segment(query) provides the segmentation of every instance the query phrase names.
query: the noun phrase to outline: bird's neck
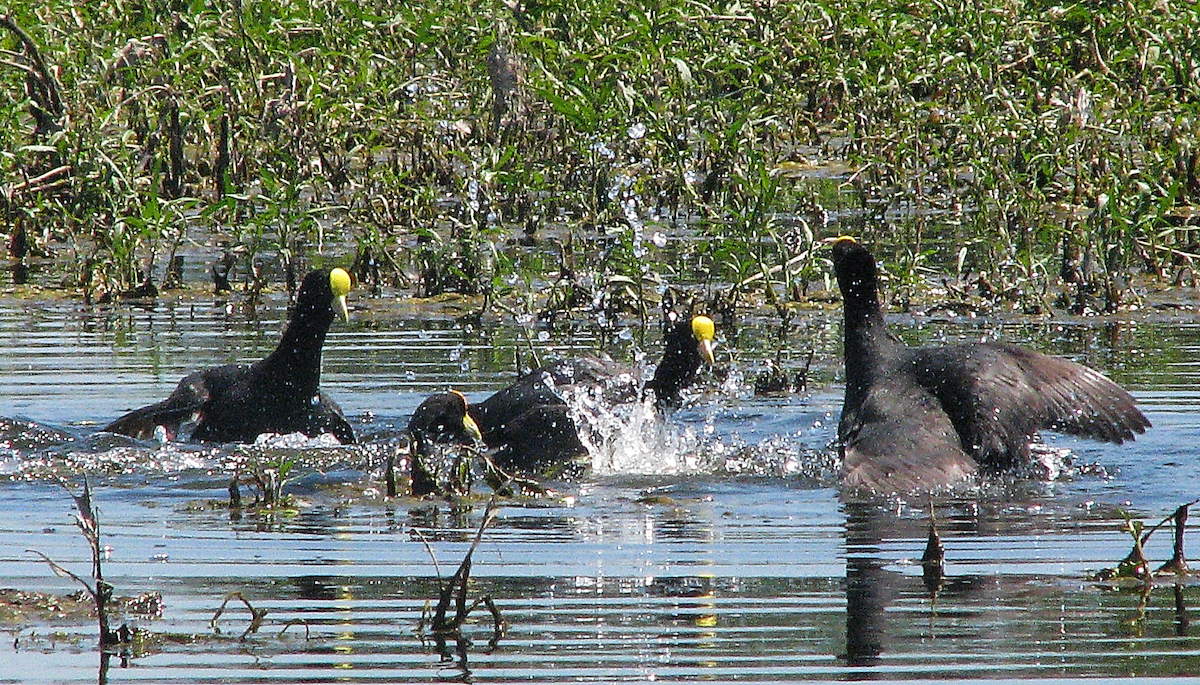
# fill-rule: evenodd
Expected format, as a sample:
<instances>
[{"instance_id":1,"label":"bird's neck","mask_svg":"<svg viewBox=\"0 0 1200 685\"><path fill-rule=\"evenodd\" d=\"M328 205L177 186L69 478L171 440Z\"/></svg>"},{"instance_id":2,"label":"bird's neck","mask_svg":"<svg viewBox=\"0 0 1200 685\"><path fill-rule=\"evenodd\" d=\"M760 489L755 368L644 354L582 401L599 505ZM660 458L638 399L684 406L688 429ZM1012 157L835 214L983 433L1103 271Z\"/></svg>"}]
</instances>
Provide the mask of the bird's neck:
<instances>
[{"instance_id":1,"label":"bird's neck","mask_svg":"<svg viewBox=\"0 0 1200 685\"><path fill-rule=\"evenodd\" d=\"M307 322L294 318L289 324L276 350L267 358L266 363L270 373L276 374L280 377L294 379L293 388L287 389L307 401L318 392L321 366L321 354L329 322Z\"/></svg>"},{"instance_id":2,"label":"bird's neck","mask_svg":"<svg viewBox=\"0 0 1200 685\"><path fill-rule=\"evenodd\" d=\"M847 390L847 402L860 397L877 378L882 370L892 367L892 362L902 354L905 348L902 342L893 336L886 326L878 299L873 287L867 292L851 292L846 298L845 308L844 339L846 366L845 371Z\"/></svg>"},{"instance_id":3,"label":"bird's neck","mask_svg":"<svg viewBox=\"0 0 1200 685\"><path fill-rule=\"evenodd\" d=\"M668 335L662 359L655 371L653 378L646 386L654 390L657 404L661 407L679 403L681 391L694 383L702 361L699 354L695 349L689 328L684 335L677 331L672 335Z\"/></svg>"}]
</instances>

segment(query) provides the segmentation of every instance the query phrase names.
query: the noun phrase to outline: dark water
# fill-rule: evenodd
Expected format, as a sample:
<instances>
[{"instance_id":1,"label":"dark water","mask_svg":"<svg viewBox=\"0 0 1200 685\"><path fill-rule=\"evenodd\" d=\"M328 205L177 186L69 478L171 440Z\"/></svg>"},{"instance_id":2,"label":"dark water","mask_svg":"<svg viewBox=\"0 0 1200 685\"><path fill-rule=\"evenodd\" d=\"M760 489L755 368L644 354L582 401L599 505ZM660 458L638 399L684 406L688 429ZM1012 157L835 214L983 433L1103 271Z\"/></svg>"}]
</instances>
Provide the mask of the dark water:
<instances>
[{"instance_id":1,"label":"dark water","mask_svg":"<svg viewBox=\"0 0 1200 685\"><path fill-rule=\"evenodd\" d=\"M1052 482L1026 481L936 506L946 553L946 579L931 592L919 563L930 523L927 502L863 506L840 503L830 450L840 401L837 313L807 315L789 335L785 366L795 372L814 349L811 390L783 397L755 398L749 386L776 343L770 324L723 332L720 356L733 373L706 381L706 390L664 427L634 416L583 481L554 484L558 498L503 502L474 555L470 597L492 597L510 628L495 645L490 616L480 607L458 643L440 644L419 632L423 611L464 556L484 515L484 499L465 506L380 497L379 468L384 450L425 393L452 386L477 396L511 378L516 348L552 355L595 347L589 332L529 335L512 323L473 330L380 300L358 299L352 324L334 324L326 349L324 385L375 447L300 449L293 512L235 517L227 507L228 449L141 445L93 436L96 425L163 396L192 368L263 356L279 336L279 301L259 311L260 321L202 296L195 304L88 310L75 303L0 302L0 416L30 418L64 433L31 435L16 426L0 445L0 587L65 595L78 589L28 550L38 550L82 576L90 572L89 550L73 524L73 504L53 477L89 474L109 555L103 569L119 596L162 593L162 617L125 617L150 636L125 664L112 660L108 682L265 682L738 681L1178 677L1200 672L1200 590L1191 578L1143 589L1091 581L1096 570L1116 565L1131 548L1124 515L1153 524L1198 494L1200 328L1190 313L1171 310L1110 320L998 321L950 317L899 317L893 322L908 340L1004 338L1096 365L1133 390L1155 427L1132 445L1111 446L1049 436L1052 444L1074 449L1075 467ZM0 682L96 682L96 625L88 619L27 614L0 623ZM213 628L213 613L233 591L267 612L261 630L242 639L249 613L235 599ZM1171 530L1152 536L1146 554L1157 564L1171 557ZM628 335L608 347L619 356L635 355L637 335Z\"/></svg>"}]
</instances>

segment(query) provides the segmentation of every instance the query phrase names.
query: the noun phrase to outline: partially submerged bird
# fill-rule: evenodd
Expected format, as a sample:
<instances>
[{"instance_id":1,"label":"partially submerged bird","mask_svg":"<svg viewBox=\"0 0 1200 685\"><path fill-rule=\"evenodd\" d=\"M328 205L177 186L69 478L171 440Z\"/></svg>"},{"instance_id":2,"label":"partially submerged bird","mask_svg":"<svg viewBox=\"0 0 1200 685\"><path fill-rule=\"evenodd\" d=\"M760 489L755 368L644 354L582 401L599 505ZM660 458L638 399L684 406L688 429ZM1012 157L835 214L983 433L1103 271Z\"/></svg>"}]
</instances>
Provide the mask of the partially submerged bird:
<instances>
[{"instance_id":1,"label":"partially submerged bird","mask_svg":"<svg viewBox=\"0 0 1200 685\"><path fill-rule=\"evenodd\" d=\"M220 442L251 442L262 433L302 433L312 438L328 432L344 444L356 442L353 430L336 402L319 389L322 349L327 332L336 314L348 321L346 297L351 287L350 276L342 268L326 271L312 271L304 278L280 343L268 357L252 364L232 364L196 371L183 378L169 397L161 402L132 411L108 425L102 430L142 439L153 437L160 426L170 439L177 439L182 425L193 421L197 424L190 436L191 441Z\"/></svg>"},{"instance_id":2,"label":"partially submerged bird","mask_svg":"<svg viewBox=\"0 0 1200 685\"><path fill-rule=\"evenodd\" d=\"M845 397L838 432L843 484L849 488L887 494L937 490L958 484L982 470L999 471L1029 463L1038 431L1049 430L1120 444L1151 427L1128 393L1100 373L1077 363L1005 344L981 343L910 349L887 330L878 298L878 276L874 256L853 238L841 237L832 246L834 269L844 301Z\"/></svg>"},{"instance_id":3,"label":"partially submerged bird","mask_svg":"<svg viewBox=\"0 0 1200 685\"><path fill-rule=\"evenodd\" d=\"M468 400L461 392L452 390L427 397L418 407L409 421L408 431L418 445L426 445L443 442L458 442L482 440L480 430L468 411Z\"/></svg>"},{"instance_id":4,"label":"partially submerged bird","mask_svg":"<svg viewBox=\"0 0 1200 685\"><path fill-rule=\"evenodd\" d=\"M632 370L611 360L592 357L564 360L533 370L482 402L469 405L460 393L439 393L426 399L410 419L409 428L417 445L440 442L466 443L470 438L462 417L472 418L487 446L496 449L493 460L500 468L536 469L588 455L569 405L569 394L587 392L598 400L612 405L639 400L639 380ZM654 393L656 407L665 411L682 403L682 390L695 382L699 368L704 363L712 364L715 325L709 317L697 316L688 321L678 321L670 324L665 335L663 357L644 389Z\"/></svg>"},{"instance_id":5,"label":"partially submerged bird","mask_svg":"<svg viewBox=\"0 0 1200 685\"><path fill-rule=\"evenodd\" d=\"M419 405L409 422L410 444L410 494L416 498L436 493L445 494L454 492L461 483L456 481L457 469L439 469L433 445L441 443L473 444L483 439L480 430L467 410L467 398L460 392L454 390L430 396ZM393 467L390 460L387 466L386 479L389 497L396 494Z\"/></svg>"}]
</instances>

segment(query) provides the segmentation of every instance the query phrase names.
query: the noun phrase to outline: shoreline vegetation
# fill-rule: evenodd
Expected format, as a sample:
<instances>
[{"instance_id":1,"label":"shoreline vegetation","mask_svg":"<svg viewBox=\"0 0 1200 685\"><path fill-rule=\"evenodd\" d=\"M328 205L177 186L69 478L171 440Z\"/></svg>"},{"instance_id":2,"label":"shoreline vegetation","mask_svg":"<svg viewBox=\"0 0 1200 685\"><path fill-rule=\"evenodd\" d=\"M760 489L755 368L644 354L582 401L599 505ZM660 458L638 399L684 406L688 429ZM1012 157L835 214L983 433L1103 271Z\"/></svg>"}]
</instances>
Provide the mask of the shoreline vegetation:
<instances>
[{"instance_id":1,"label":"shoreline vegetation","mask_svg":"<svg viewBox=\"0 0 1200 685\"><path fill-rule=\"evenodd\" d=\"M1200 242L1200 8L1191 3L928 2L570 2L554 6L519 0L492 3L262 2L89 3L49 0L0 8L0 226L11 265L44 264L40 278L90 302L181 286L181 255L250 292L275 278L291 282L308 264L336 258L367 288L401 287L422 298L456 293L549 318L581 312L600 322L648 314L678 297L701 297L717 316L741 306L773 308L783 318L829 276L820 239L851 232L874 244L901 305L938 275L953 296L1024 313L1116 311L1139 303L1138 284L1193 285Z\"/></svg>"}]
</instances>

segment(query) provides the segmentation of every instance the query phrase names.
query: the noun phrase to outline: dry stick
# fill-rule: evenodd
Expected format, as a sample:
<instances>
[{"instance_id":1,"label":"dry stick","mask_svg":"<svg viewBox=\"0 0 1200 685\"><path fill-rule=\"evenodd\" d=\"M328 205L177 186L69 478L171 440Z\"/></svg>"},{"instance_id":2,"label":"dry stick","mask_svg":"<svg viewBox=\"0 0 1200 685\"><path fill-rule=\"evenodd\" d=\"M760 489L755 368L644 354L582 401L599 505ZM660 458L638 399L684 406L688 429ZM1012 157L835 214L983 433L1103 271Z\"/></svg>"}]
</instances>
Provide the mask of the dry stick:
<instances>
[{"instance_id":1,"label":"dry stick","mask_svg":"<svg viewBox=\"0 0 1200 685\"><path fill-rule=\"evenodd\" d=\"M281 638L292 625L303 625L305 629L305 640L311 639L310 626L309 622L307 620L299 618L294 618L287 621L277 636Z\"/></svg>"},{"instance_id":2,"label":"dry stick","mask_svg":"<svg viewBox=\"0 0 1200 685\"><path fill-rule=\"evenodd\" d=\"M1188 504L1179 506L1172 517L1175 523L1175 531L1173 557L1156 571L1156 575L1168 573L1179 575L1187 574L1189 570L1184 551L1184 540L1185 526L1188 515Z\"/></svg>"},{"instance_id":3,"label":"dry stick","mask_svg":"<svg viewBox=\"0 0 1200 685\"><path fill-rule=\"evenodd\" d=\"M473 554L481 540L483 533L494 518L495 512L495 497L489 503L482 521L474 539L464 559L447 587L443 588L440 601L435 611L435 619L434 628L438 633L458 628L466 618L466 594ZM448 624L445 620L445 614L451 597L457 584L459 588L456 604L456 614L453 623Z\"/></svg>"},{"instance_id":4,"label":"dry stick","mask_svg":"<svg viewBox=\"0 0 1200 685\"><path fill-rule=\"evenodd\" d=\"M239 485L240 471L236 470L228 485L229 501L229 509L241 509L242 505Z\"/></svg>"},{"instance_id":5,"label":"dry stick","mask_svg":"<svg viewBox=\"0 0 1200 685\"><path fill-rule=\"evenodd\" d=\"M797 375L797 392L807 391L809 375L815 355L815 347L810 348L804 365L801 370Z\"/></svg>"},{"instance_id":6,"label":"dry stick","mask_svg":"<svg viewBox=\"0 0 1200 685\"><path fill-rule=\"evenodd\" d=\"M435 634L443 635L455 633L466 619L471 611L481 603L487 606L492 615L496 632L495 641L503 632L504 621L491 598L486 596L477 600L468 607L466 603L467 599L467 589L473 554L481 541L483 533L495 517L496 499L494 496L489 502L482 521L471 545L458 569L447 585L442 586L440 582L441 573L431 547L420 531L414 530L425 546L435 565L435 571L439 579L439 600L434 612L431 626ZM446 617L451 601L455 602L456 614L450 621Z\"/></svg>"},{"instance_id":7,"label":"dry stick","mask_svg":"<svg viewBox=\"0 0 1200 685\"><path fill-rule=\"evenodd\" d=\"M934 506L931 498L930 505L930 526L926 546L921 560L923 568L923 582L930 593L935 595L941 587L944 575L945 563L945 551L938 532L937 527Z\"/></svg>"},{"instance_id":8,"label":"dry stick","mask_svg":"<svg viewBox=\"0 0 1200 685\"><path fill-rule=\"evenodd\" d=\"M94 589L91 593L96 605L100 635L101 647L118 643L121 639L109 626L107 605L113 594L113 587L104 580L101 565L100 532L99 522L91 500L89 483L85 477L81 494L76 495L68 490L75 502L79 513L76 519L76 524L88 541L93 560L93 569ZM66 488L65 482L61 484Z\"/></svg>"},{"instance_id":9,"label":"dry stick","mask_svg":"<svg viewBox=\"0 0 1200 685\"><path fill-rule=\"evenodd\" d=\"M1181 250L1161 245L1157 245L1143 239L1135 239L1135 243L1142 247L1149 248L1161 252L1165 252L1172 256L1185 258L1195 260L1200 260L1200 254Z\"/></svg>"},{"instance_id":10,"label":"dry stick","mask_svg":"<svg viewBox=\"0 0 1200 685\"><path fill-rule=\"evenodd\" d=\"M70 179L62 177L72 172L72 165L61 165L51 170L34 177L28 177L24 180L4 187L4 195L12 195L18 192L25 192L34 193L43 191L63 184Z\"/></svg>"},{"instance_id":11,"label":"dry stick","mask_svg":"<svg viewBox=\"0 0 1200 685\"><path fill-rule=\"evenodd\" d=\"M88 542L92 556L94 585L89 583L78 575L55 562L42 552L35 550L25 550L41 557L58 576L71 578L84 587L92 599L96 607L101 649L126 641L121 635L128 634L128 629L123 627L121 631L110 630L107 606L112 597L113 587L103 580L101 561L99 522L90 498L90 486L85 477L83 490L80 495L75 495L61 479L58 483L67 490L74 500L79 513L76 517L76 524Z\"/></svg>"},{"instance_id":12,"label":"dry stick","mask_svg":"<svg viewBox=\"0 0 1200 685\"><path fill-rule=\"evenodd\" d=\"M239 591L235 591L228 594L220 606L216 611L210 621L210 627L219 631L216 623L230 601L235 598L241 601L251 613L251 621L249 625L238 640L245 640L248 635L252 633L257 633L268 611L267 609L256 609L244 595Z\"/></svg>"},{"instance_id":13,"label":"dry stick","mask_svg":"<svg viewBox=\"0 0 1200 685\"><path fill-rule=\"evenodd\" d=\"M458 590L455 597L456 611L453 623L451 627L456 628L460 626L465 619L467 614L466 604L468 583L474 545L468 552L453 578L448 589L452 590L457 582ZM445 602L440 602L435 617L435 630L439 625L445 627Z\"/></svg>"},{"instance_id":14,"label":"dry stick","mask_svg":"<svg viewBox=\"0 0 1200 685\"><path fill-rule=\"evenodd\" d=\"M551 490L535 480L508 473L500 467L487 455L482 453L478 455L484 461L484 480L493 490L496 495L506 497L515 497L520 494L531 493L542 496L554 494ZM515 484L519 490L512 489Z\"/></svg>"},{"instance_id":15,"label":"dry stick","mask_svg":"<svg viewBox=\"0 0 1200 685\"><path fill-rule=\"evenodd\" d=\"M1161 521L1144 533L1141 538L1141 544L1143 545L1147 542L1150 535L1168 522L1174 521L1180 509L1186 509L1200 502L1200 499L1196 499L1182 505L1174 512L1166 517Z\"/></svg>"}]
</instances>

